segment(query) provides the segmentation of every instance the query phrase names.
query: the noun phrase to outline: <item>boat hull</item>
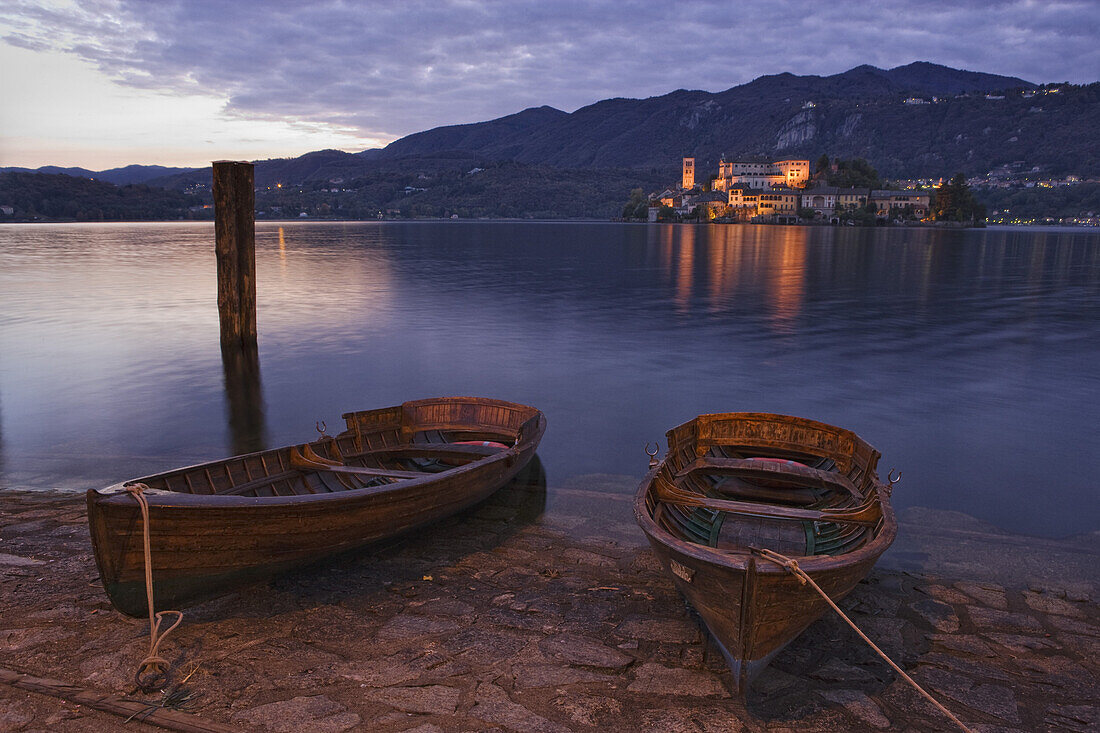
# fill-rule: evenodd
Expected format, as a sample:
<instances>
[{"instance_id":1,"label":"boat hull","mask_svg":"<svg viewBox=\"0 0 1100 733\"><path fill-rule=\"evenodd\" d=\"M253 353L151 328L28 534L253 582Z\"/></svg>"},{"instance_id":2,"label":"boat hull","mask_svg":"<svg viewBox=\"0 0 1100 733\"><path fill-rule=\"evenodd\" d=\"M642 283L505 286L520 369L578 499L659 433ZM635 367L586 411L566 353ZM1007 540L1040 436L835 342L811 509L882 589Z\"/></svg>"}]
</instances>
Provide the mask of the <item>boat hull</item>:
<instances>
[{"instance_id":1,"label":"boat hull","mask_svg":"<svg viewBox=\"0 0 1100 733\"><path fill-rule=\"evenodd\" d=\"M663 568L667 571L677 589L697 613L725 658L731 670L734 691L743 695L756 677L781 650L828 610L828 605L807 585L801 585L796 578L772 563L747 555L739 566L715 562L671 545L665 538L647 533L650 545ZM827 570L813 570L811 576L835 602L847 595L871 569L876 558Z\"/></svg>"},{"instance_id":2,"label":"boat hull","mask_svg":"<svg viewBox=\"0 0 1100 733\"><path fill-rule=\"evenodd\" d=\"M681 594L696 611L730 666L734 693L744 696L753 680L787 644L830 609L813 588L777 564L759 556L752 546L708 546L675 534L659 520L662 501L657 486L661 476L671 476L703 453L693 436L714 433L715 425L689 425L669 431L670 453L650 471L640 485L634 504L635 518L648 539L653 552ZM879 501L882 513L872 537L852 551L834 555L807 555L796 557L798 563L834 602L844 597L863 579L896 536L897 523L888 501ZM703 416L734 423L737 419L765 422L769 427L766 439L747 440L743 434L757 431L727 426L739 446L751 445L764 450L780 444L787 450L795 445L789 436L812 434L819 424L780 416L735 413L719 416ZM873 471L877 453L854 442L832 457L842 462L841 453L869 456L853 475L867 474L862 486L867 491L879 491ZM782 420L791 420L790 430L782 429Z\"/></svg>"},{"instance_id":3,"label":"boat hull","mask_svg":"<svg viewBox=\"0 0 1100 733\"><path fill-rule=\"evenodd\" d=\"M538 412L538 419L514 447L471 463L407 481L352 490L294 496L242 496L151 490L143 492L149 504L151 555L154 579L154 608L177 608L337 554L418 529L480 502L508 483L534 456L546 422ZM136 501L128 492L117 490L87 492L89 524L102 582L114 607L130 616L147 614L142 518ZM190 468L191 475L216 475L220 462ZM461 427L472 430L482 427L473 413Z\"/></svg>"}]
</instances>

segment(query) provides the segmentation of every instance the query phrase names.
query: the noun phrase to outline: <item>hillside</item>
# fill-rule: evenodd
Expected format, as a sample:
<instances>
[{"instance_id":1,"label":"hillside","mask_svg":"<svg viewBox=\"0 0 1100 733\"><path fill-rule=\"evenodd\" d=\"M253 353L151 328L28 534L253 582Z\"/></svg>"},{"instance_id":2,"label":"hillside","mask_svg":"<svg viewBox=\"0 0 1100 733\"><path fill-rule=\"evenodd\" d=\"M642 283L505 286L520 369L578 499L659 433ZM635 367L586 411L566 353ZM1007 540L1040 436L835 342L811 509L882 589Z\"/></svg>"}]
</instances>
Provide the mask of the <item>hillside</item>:
<instances>
[{"instance_id":1,"label":"hillside","mask_svg":"<svg viewBox=\"0 0 1100 733\"><path fill-rule=\"evenodd\" d=\"M775 74L717 93L681 90L648 99L608 99L568 113L548 107L533 108L488 122L441 127L407 136L385 147L354 154L323 150L293 159L260 161L257 165L257 183L298 182L359 176L378 164L436 156L468 156L484 161L508 161L565 169L650 169L675 177L681 156L695 156L700 172L716 171L720 156L802 157L814 160L824 152L834 156L866 158L886 177L936 178L962 171L970 176L984 174L998 166L1015 163L1053 175L1076 174L1088 177L1100 174L1100 132L1090 121L1100 118L1100 84L1038 87L1022 79L952 69L925 62L887 70L864 65L830 77ZM152 183L200 182L202 173Z\"/></svg>"},{"instance_id":2,"label":"hillside","mask_svg":"<svg viewBox=\"0 0 1100 733\"><path fill-rule=\"evenodd\" d=\"M53 220L102 221L172 220L192 218L190 207L201 204L199 199L179 192L142 185L117 186L111 183L61 174L6 172L0 174L0 205L13 207L14 211L11 215L0 214L1 221Z\"/></svg>"},{"instance_id":3,"label":"hillside","mask_svg":"<svg viewBox=\"0 0 1100 733\"><path fill-rule=\"evenodd\" d=\"M338 178L339 184L332 184L322 177L296 185L276 186L269 176L274 169L286 173L286 167L267 167L261 185L258 165L257 209L275 217L294 217L304 212L311 217L332 217L366 219L381 215L408 217L444 217L456 214L462 218L584 218L607 219L618 215L622 208L623 193L638 187L652 189L664 184L663 175L628 169L585 170L563 169L504 161L491 161L451 154L403 158L391 161L380 161L361 175ZM346 159L334 158L326 166L327 171L341 171Z\"/></svg>"},{"instance_id":4,"label":"hillside","mask_svg":"<svg viewBox=\"0 0 1100 733\"><path fill-rule=\"evenodd\" d=\"M257 166L257 171L266 171L255 199L259 218L297 218L304 214L312 218L373 219L380 217L444 217L456 214L463 218L612 218L621 211L623 192L639 187L650 189L664 184L663 176L635 170L566 170L508 162L481 161L465 156L430 156L381 162L334 185L323 176L341 169L353 156L338 152L333 156L315 154L305 169L293 164ZM13 215L0 214L0 221L67 220L92 221L210 219L214 211L200 206L211 203L209 170L174 176L170 183L194 193L138 185L122 186L58 174L0 172L0 205L14 207ZM278 174L300 173L306 169L322 177L298 184L275 185Z\"/></svg>"},{"instance_id":5,"label":"hillside","mask_svg":"<svg viewBox=\"0 0 1100 733\"><path fill-rule=\"evenodd\" d=\"M373 153L375 160L452 150L473 153L493 160L510 160L566 168L658 168L674 171L683 155L695 156L700 171L716 169L719 156L816 157L825 152L846 157L865 157L885 175L899 177L938 177L962 170L972 176L1019 159L1054 173L1100 173L1100 134L1087 123L1100 115L1100 86L1063 86L1057 94L1034 94L1035 85L1022 79L952 69L925 62L887 70L864 65L830 77L775 74L717 93L681 90L648 99L615 99L600 101L569 114L544 108L474 125L443 127L409 136ZM913 96L930 102L933 96L943 97L934 104L905 104ZM513 124L522 115L524 124Z\"/></svg>"}]
</instances>

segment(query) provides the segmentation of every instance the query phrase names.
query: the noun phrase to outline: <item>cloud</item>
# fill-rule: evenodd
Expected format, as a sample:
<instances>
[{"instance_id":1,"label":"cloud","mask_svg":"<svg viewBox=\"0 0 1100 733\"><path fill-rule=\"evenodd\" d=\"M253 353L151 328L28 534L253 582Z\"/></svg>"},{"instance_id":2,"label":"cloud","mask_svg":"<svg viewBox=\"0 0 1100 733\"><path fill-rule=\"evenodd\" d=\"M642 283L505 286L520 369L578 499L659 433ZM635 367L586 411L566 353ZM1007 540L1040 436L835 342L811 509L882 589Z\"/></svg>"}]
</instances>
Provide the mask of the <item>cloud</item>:
<instances>
[{"instance_id":1,"label":"cloud","mask_svg":"<svg viewBox=\"0 0 1100 733\"><path fill-rule=\"evenodd\" d=\"M1085 76L1100 68L1100 4L1093 2L959 1L846 3L772 2L764 8L726 0L677 3L592 0L444 0L392 3L193 0L74 0L66 3L0 2L0 25L8 28L4 41L29 49L53 48L91 62L119 84L171 94L207 94L226 100L225 113L239 118L291 120L301 125L342 126L365 138L390 139L439 125L484 120L545 103L568 111L606 97L659 95L678 88L721 90L770 73L833 74L866 62L884 68L922 59L956 67L1019 76L1034 81L1096 81Z\"/></svg>"}]
</instances>

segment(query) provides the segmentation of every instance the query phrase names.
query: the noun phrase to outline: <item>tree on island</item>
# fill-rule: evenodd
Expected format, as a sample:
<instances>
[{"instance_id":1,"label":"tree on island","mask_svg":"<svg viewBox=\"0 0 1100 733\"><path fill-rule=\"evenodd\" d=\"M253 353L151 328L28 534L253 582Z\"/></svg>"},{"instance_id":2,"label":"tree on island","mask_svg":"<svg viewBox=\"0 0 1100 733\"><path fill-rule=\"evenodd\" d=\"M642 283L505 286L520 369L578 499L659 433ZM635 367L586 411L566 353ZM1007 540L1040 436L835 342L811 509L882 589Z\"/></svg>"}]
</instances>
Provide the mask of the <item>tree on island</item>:
<instances>
[{"instance_id":1,"label":"tree on island","mask_svg":"<svg viewBox=\"0 0 1100 733\"><path fill-rule=\"evenodd\" d=\"M975 199L967 184L965 175L961 172L955 174L948 182L942 185L935 191L931 205L932 218L937 221L964 223L975 223L986 219L986 211L984 206Z\"/></svg>"},{"instance_id":2,"label":"tree on island","mask_svg":"<svg viewBox=\"0 0 1100 733\"><path fill-rule=\"evenodd\" d=\"M865 188L876 189L884 187L876 169L864 159L858 158L849 160L837 159L835 172L831 168L826 170L826 180L828 185L843 188Z\"/></svg>"},{"instance_id":3,"label":"tree on island","mask_svg":"<svg viewBox=\"0 0 1100 733\"><path fill-rule=\"evenodd\" d=\"M863 188L880 189L884 187L877 170L863 158L847 159L837 158L830 162L828 154L823 154L816 162L814 166L813 183L819 185L823 184L843 188Z\"/></svg>"},{"instance_id":4,"label":"tree on island","mask_svg":"<svg viewBox=\"0 0 1100 733\"><path fill-rule=\"evenodd\" d=\"M861 206L857 204L853 204L843 209L838 209L838 216L841 222L846 223L850 222L854 225L861 226L876 226L878 222L876 205L873 201L869 201Z\"/></svg>"},{"instance_id":5,"label":"tree on island","mask_svg":"<svg viewBox=\"0 0 1100 733\"><path fill-rule=\"evenodd\" d=\"M621 218L626 219L638 219L645 220L648 216L648 202L645 197L644 192L642 188L636 188L631 191L630 200L624 205Z\"/></svg>"}]
</instances>

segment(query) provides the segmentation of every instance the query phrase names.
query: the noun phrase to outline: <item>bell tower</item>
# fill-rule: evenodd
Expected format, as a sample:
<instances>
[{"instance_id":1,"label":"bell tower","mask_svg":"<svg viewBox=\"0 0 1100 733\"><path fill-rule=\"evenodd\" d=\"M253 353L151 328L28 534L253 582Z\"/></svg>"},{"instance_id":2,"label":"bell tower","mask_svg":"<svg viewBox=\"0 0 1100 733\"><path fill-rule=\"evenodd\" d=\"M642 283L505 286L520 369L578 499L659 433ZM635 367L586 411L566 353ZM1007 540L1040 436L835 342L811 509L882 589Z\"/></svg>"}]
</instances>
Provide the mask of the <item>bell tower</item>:
<instances>
[{"instance_id":1,"label":"bell tower","mask_svg":"<svg viewBox=\"0 0 1100 733\"><path fill-rule=\"evenodd\" d=\"M695 160L692 156L683 158L682 187L685 190L694 188L695 182Z\"/></svg>"}]
</instances>

